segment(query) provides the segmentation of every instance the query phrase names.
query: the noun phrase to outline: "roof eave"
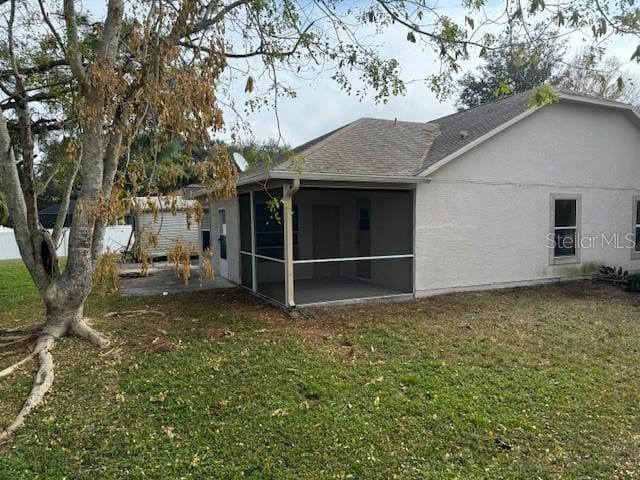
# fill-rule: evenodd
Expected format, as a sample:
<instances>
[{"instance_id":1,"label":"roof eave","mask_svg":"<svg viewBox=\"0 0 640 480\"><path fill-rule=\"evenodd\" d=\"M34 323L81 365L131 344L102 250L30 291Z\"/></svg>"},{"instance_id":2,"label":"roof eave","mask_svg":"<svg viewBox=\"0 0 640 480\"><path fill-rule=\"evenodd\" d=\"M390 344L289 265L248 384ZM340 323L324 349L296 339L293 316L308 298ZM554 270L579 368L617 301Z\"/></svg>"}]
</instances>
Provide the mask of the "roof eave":
<instances>
[{"instance_id":1,"label":"roof eave","mask_svg":"<svg viewBox=\"0 0 640 480\"><path fill-rule=\"evenodd\" d=\"M322 181L357 182L388 183L405 183L409 184L428 183L431 179L410 175L381 175L359 174L342 174L311 172L301 172L279 171L275 170L245 177L238 181L238 186L246 185L252 183L273 179L284 180L294 180L294 179L311 181L315 180Z\"/></svg>"}]
</instances>

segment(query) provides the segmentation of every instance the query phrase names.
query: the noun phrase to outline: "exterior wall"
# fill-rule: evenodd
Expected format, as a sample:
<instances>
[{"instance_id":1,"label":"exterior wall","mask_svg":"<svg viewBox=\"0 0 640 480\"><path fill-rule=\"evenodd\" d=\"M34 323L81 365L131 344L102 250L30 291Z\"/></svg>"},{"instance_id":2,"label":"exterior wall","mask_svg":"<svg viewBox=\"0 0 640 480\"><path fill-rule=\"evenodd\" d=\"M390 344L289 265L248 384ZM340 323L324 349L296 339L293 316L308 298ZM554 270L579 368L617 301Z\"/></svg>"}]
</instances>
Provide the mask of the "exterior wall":
<instances>
[{"instance_id":1,"label":"exterior wall","mask_svg":"<svg viewBox=\"0 0 640 480\"><path fill-rule=\"evenodd\" d=\"M220 271L220 252L219 243L220 229L218 212L220 208L226 208L227 234L227 255L229 280L237 284L241 284L240 269L240 242L239 219L239 206L237 197L224 200L212 200L209 209L211 245L213 256L213 266L215 274L218 275Z\"/></svg>"},{"instance_id":2,"label":"exterior wall","mask_svg":"<svg viewBox=\"0 0 640 480\"><path fill-rule=\"evenodd\" d=\"M155 221L152 212L142 212L136 214L136 235L140 243L141 248L146 248L151 257L161 257L166 256L174 246L177 238L180 237L186 242L192 246L195 251L199 250L200 240L200 230L198 226L195 222L188 228L187 217L185 212L179 212L174 216L170 211L160 211ZM148 232L158 233L158 239L157 246L152 246L148 240Z\"/></svg>"},{"instance_id":3,"label":"exterior wall","mask_svg":"<svg viewBox=\"0 0 640 480\"><path fill-rule=\"evenodd\" d=\"M620 265L630 270L640 270L640 260L632 260L632 249L602 244L600 234L618 234L621 244L632 231L633 197L640 194L640 131L625 114L606 109L576 104L562 103L545 107L441 168L432 175L432 183L418 185L416 203L416 295L425 295L455 290L537 283L589 273L597 264ZM550 197L554 194L581 195L582 206L579 224L584 243L580 249L579 263L568 265L551 265L548 236L550 229Z\"/></svg>"}]
</instances>

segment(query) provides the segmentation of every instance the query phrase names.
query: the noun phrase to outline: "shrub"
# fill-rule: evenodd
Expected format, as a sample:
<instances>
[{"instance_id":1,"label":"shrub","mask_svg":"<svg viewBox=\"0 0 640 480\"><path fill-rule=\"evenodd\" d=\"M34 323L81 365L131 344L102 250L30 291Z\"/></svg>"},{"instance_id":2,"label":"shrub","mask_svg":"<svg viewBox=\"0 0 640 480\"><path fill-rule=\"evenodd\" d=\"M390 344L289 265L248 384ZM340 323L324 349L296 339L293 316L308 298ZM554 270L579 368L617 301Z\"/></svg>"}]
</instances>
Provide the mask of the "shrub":
<instances>
[{"instance_id":1,"label":"shrub","mask_svg":"<svg viewBox=\"0 0 640 480\"><path fill-rule=\"evenodd\" d=\"M622 267L618 267L602 266L599 270L600 276L603 280L623 283L628 278L629 274L627 270L623 270Z\"/></svg>"},{"instance_id":2,"label":"shrub","mask_svg":"<svg viewBox=\"0 0 640 480\"><path fill-rule=\"evenodd\" d=\"M633 274L627 276L625 284L625 290L629 291L630 292L640 292L640 274Z\"/></svg>"}]
</instances>

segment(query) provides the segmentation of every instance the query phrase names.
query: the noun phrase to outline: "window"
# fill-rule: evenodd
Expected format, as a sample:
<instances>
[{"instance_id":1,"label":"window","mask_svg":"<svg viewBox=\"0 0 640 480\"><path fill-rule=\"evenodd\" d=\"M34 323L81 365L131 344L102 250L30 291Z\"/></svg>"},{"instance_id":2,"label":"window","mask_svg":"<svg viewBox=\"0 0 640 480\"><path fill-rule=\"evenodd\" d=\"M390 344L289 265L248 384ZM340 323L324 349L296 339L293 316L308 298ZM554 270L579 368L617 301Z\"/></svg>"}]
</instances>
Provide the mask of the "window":
<instances>
[{"instance_id":1,"label":"window","mask_svg":"<svg viewBox=\"0 0 640 480\"><path fill-rule=\"evenodd\" d=\"M580 196L551 195L551 226L553 237L553 248L551 259L551 264L564 263L577 263L579 260L579 231L580 209Z\"/></svg>"},{"instance_id":2,"label":"window","mask_svg":"<svg viewBox=\"0 0 640 480\"><path fill-rule=\"evenodd\" d=\"M227 232L226 213L226 209L219 209L219 241L220 255L220 259L225 260L227 259Z\"/></svg>"},{"instance_id":3,"label":"window","mask_svg":"<svg viewBox=\"0 0 640 480\"><path fill-rule=\"evenodd\" d=\"M203 230L201 231L202 243L202 250L203 252L211 248L210 234L210 230Z\"/></svg>"},{"instance_id":4,"label":"window","mask_svg":"<svg viewBox=\"0 0 640 480\"><path fill-rule=\"evenodd\" d=\"M631 254L631 259L640 259L640 195L638 195L633 197L633 216L632 229L634 237L634 247Z\"/></svg>"}]
</instances>

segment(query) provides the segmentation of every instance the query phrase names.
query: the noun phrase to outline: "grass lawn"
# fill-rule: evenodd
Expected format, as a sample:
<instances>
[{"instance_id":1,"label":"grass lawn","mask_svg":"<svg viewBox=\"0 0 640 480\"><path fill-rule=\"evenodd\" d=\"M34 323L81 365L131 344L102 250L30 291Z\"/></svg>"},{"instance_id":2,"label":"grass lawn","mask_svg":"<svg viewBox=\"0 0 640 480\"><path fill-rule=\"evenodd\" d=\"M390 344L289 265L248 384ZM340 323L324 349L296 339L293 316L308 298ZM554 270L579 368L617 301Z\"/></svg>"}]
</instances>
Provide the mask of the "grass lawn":
<instances>
[{"instance_id":1,"label":"grass lawn","mask_svg":"<svg viewBox=\"0 0 640 480\"><path fill-rule=\"evenodd\" d=\"M509 291L449 295L421 301L312 311L314 319L293 319L237 290L142 298L92 297L86 312L96 326L112 338L117 349L101 353L80 339L62 339L55 350L56 378L52 391L10 443L0 447L0 479L201 478L377 479L640 478L640 297L594 283L581 282ZM0 326L40 321L42 309L24 268L17 262L0 262ZM0 422L7 423L17 411L31 384L30 367L0 383ZM3 366L17 357L0 357Z\"/></svg>"}]
</instances>

